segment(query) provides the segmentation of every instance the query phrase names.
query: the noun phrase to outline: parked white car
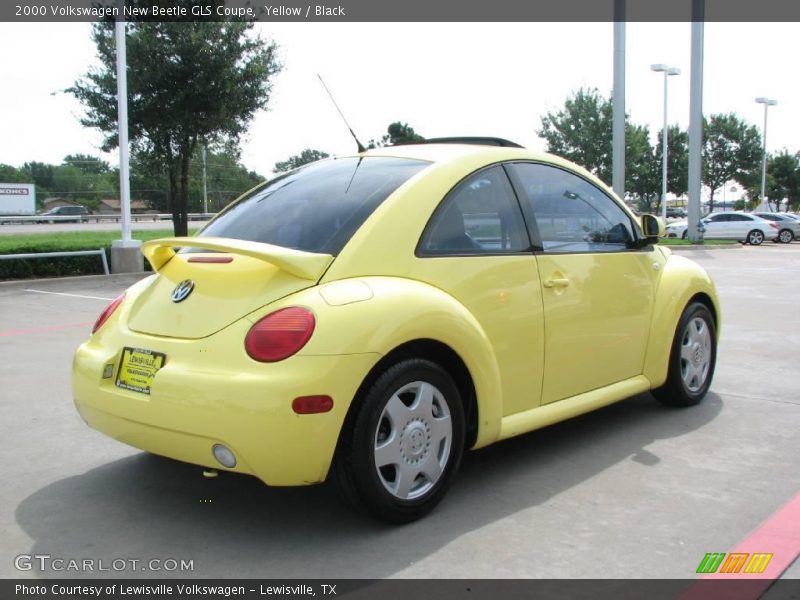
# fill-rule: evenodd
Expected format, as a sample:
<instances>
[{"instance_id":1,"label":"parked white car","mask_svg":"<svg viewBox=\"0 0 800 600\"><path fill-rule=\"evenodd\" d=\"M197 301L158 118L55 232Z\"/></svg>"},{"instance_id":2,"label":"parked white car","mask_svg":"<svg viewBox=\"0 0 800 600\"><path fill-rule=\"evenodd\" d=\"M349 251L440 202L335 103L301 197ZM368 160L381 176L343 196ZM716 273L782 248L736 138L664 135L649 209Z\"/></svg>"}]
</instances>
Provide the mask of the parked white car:
<instances>
[{"instance_id":1,"label":"parked white car","mask_svg":"<svg viewBox=\"0 0 800 600\"><path fill-rule=\"evenodd\" d=\"M775 222L779 230L778 237L778 241L782 243L789 243L800 236L800 221L793 217L785 213L759 212L755 212L754 215L769 221Z\"/></svg>"},{"instance_id":2,"label":"parked white car","mask_svg":"<svg viewBox=\"0 0 800 600\"><path fill-rule=\"evenodd\" d=\"M760 245L765 240L777 240L779 229L776 223L761 218L748 213L736 212L722 212L707 215L698 223L704 232L704 239L731 239L754 245ZM670 238L686 238L688 221L679 221L666 226L666 236Z\"/></svg>"},{"instance_id":3,"label":"parked white car","mask_svg":"<svg viewBox=\"0 0 800 600\"><path fill-rule=\"evenodd\" d=\"M681 238L685 239L687 237L688 221L684 219L684 220L677 221L671 222L666 224L665 231L665 236L668 238Z\"/></svg>"},{"instance_id":4,"label":"parked white car","mask_svg":"<svg viewBox=\"0 0 800 600\"><path fill-rule=\"evenodd\" d=\"M761 218L752 214L740 212L713 213L701 220L705 230L705 237L709 239L733 239L754 245L759 245L765 240L775 241L778 237L779 229L776 223Z\"/></svg>"}]
</instances>

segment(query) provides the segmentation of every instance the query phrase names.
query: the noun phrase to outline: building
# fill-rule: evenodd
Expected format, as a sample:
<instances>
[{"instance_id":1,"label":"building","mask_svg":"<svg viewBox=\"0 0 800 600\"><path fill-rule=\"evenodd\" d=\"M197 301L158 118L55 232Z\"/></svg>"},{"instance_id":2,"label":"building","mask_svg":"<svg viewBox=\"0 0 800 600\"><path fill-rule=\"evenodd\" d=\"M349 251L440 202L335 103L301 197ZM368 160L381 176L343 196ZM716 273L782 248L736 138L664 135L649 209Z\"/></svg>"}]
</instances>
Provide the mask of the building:
<instances>
[{"instance_id":1,"label":"building","mask_svg":"<svg viewBox=\"0 0 800 600\"><path fill-rule=\"evenodd\" d=\"M45 212L57 207L68 206L79 206L80 204L71 200L65 198L59 197L48 197L42 201L43 211Z\"/></svg>"},{"instance_id":2,"label":"building","mask_svg":"<svg viewBox=\"0 0 800 600\"><path fill-rule=\"evenodd\" d=\"M103 199L99 201L97 212L100 214L121 214L120 199ZM135 200L131 199L131 214L144 214L150 212L155 212L150 210L146 201L142 200Z\"/></svg>"}]
</instances>

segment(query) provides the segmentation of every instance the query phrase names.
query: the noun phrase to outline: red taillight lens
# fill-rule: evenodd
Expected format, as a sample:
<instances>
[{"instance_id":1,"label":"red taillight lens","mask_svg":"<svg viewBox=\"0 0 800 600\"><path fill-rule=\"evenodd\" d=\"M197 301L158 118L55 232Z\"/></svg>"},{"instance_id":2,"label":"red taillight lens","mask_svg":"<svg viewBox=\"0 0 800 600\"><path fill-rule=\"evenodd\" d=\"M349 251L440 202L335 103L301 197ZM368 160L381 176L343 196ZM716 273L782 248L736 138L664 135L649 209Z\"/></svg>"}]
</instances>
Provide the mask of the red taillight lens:
<instances>
[{"instance_id":1,"label":"red taillight lens","mask_svg":"<svg viewBox=\"0 0 800 600\"><path fill-rule=\"evenodd\" d=\"M769 222L769 225L773 228L777 229L778 227L778 225L777 224L773 222Z\"/></svg>"},{"instance_id":2,"label":"red taillight lens","mask_svg":"<svg viewBox=\"0 0 800 600\"><path fill-rule=\"evenodd\" d=\"M279 310L264 317L253 326L248 333L245 340L245 349L250 357L261 362L274 362L286 359L300 350L309 340L314 330L315 324L314 316L309 310L299 307L291 307Z\"/></svg>"},{"instance_id":3,"label":"red taillight lens","mask_svg":"<svg viewBox=\"0 0 800 600\"><path fill-rule=\"evenodd\" d=\"M328 412L333 409L333 400L330 396L324 395L315 395L311 396L296 397L292 403L292 410L297 414L316 414Z\"/></svg>"},{"instance_id":4,"label":"red taillight lens","mask_svg":"<svg viewBox=\"0 0 800 600\"><path fill-rule=\"evenodd\" d=\"M92 333L93 334L102 327L102 326L110 317L113 313L123 301L125 297L125 292L112 301L104 310L100 315L93 326Z\"/></svg>"}]
</instances>

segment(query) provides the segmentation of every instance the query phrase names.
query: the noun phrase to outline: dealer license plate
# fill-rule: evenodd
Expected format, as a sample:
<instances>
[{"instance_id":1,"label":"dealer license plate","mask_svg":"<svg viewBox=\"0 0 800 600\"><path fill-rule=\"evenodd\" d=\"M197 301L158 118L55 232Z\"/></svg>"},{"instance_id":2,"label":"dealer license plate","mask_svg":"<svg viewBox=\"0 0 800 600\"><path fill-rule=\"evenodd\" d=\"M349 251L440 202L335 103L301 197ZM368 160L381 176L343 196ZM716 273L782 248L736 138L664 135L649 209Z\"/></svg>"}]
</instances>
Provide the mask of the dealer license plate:
<instances>
[{"instance_id":1,"label":"dealer license plate","mask_svg":"<svg viewBox=\"0 0 800 600\"><path fill-rule=\"evenodd\" d=\"M125 347L123 349L116 380L116 384L118 387L142 393L149 395L152 383L156 373L164 366L166 359L165 354L144 349Z\"/></svg>"}]
</instances>

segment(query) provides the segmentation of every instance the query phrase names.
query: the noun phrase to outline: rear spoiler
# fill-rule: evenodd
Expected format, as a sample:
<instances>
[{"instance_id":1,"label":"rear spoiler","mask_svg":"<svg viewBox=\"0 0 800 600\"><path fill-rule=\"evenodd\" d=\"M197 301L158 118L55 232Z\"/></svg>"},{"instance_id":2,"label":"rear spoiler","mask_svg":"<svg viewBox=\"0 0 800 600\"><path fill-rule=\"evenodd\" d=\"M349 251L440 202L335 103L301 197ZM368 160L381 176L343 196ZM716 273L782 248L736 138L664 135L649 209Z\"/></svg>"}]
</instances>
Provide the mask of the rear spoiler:
<instances>
[{"instance_id":1,"label":"rear spoiler","mask_svg":"<svg viewBox=\"0 0 800 600\"><path fill-rule=\"evenodd\" d=\"M157 272L176 255L174 248L193 248L234 254L251 257L271 264L301 279L318 280L333 260L333 256L296 250L264 243L217 237L172 237L143 242L141 248L143 255Z\"/></svg>"}]
</instances>

